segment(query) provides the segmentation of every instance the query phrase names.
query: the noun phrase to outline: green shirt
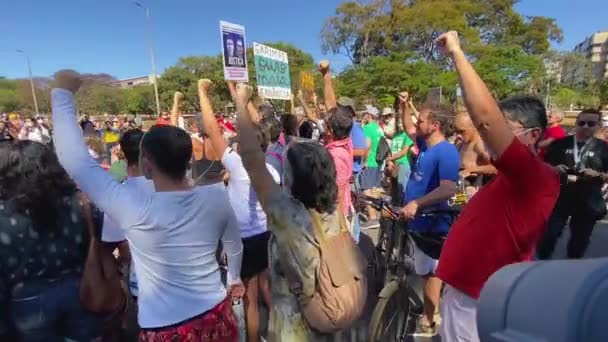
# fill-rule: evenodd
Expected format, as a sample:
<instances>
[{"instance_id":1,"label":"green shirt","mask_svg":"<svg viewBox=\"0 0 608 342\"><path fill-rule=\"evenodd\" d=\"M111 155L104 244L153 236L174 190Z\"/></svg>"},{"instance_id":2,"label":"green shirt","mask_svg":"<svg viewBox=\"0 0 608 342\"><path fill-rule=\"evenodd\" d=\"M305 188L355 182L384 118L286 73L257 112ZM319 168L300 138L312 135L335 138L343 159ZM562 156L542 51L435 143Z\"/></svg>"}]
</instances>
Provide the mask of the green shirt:
<instances>
[{"instance_id":1,"label":"green shirt","mask_svg":"<svg viewBox=\"0 0 608 342\"><path fill-rule=\"evenodd\" d=\"M391 150L393 155L401 151L403 148L411 146L414 144L410 137L404 132L401 132L394 136L390 144ZM405 164L410 162L409 157L409 153L398 159L393 161L397 164Z\"/></svg>"},{"instance_id":2,"label":"green shirt","mask_svg":"<svg viewBox=\"0 0 608 342\"><path fill-rule=\"evenodd\" d=\"M363 127L364 131L365 137L371 141L370 149L368 154L367 161L367 167L376 167L374 168L380 167L376 161L376 155L378 146L380 139L384 134L377 122L371 122Z\"/></svg>"},{"instance_id":3,"label":"green shirt","mask_svg":"<svg viewBox=\"0 0 608 342\"><path fill-rule=\"evenodd\" d=\"M114 162L110 167L108 171L110 174L116 181L121 182L127 178L127 164L125 160L121 160Z\"/></svg>"}]
</instances>

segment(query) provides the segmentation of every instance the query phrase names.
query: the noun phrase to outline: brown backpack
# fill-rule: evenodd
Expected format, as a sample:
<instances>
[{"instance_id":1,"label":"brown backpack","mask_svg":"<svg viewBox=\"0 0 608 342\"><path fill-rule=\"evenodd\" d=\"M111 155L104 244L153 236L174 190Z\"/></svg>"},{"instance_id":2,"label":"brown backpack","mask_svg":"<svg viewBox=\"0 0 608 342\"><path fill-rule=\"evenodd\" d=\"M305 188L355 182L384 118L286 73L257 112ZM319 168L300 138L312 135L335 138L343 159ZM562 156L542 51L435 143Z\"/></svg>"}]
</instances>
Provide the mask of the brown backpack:
<instances>
[{"instance_id":1,"label":"brown backpack","mask_svg":"<svg viewBox=\"0 0 608 342\"><path fill-rule=\"evenodd\" d=\"M316 276L316 291L312 298L306 303L300 303L301 310L309 325L314 329L323 333L333 333L351 327L356 320L362 315L368 294L366 273L367 267L365 258L348 230L345 217L339 212L340 232L336 235L329 237L325 234L319 213L310 209L311 218L313 225L314 235L320 246L320 262Z\"/></svg>"},{"instance_id":2,"label":"brown backpack","mask_svg":"<svg viewBox=\"0 0 608 342\"><path fill-rule=\"evenodd\" d=\"M114 313L118 312L124 308L126 303L126 295L121 283L121 276L118 263L112 254L112 250L99 241L96 236L92 215L90 203L86 200L81 200L81 204L83 214L90 238L88 251L80 284L80 298L83 308L91 312L100 313Z\"/></svg>"}]
</instances>

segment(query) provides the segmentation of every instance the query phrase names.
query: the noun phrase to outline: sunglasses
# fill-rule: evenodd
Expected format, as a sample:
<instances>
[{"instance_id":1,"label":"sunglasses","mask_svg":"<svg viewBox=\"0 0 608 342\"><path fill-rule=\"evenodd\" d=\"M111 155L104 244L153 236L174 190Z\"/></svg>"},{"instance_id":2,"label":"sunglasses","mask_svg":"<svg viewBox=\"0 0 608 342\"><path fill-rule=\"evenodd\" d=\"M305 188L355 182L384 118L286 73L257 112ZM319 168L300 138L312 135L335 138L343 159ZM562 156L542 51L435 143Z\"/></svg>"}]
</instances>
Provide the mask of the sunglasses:
<instances>
[{"instance_id":1,"label":"sunglasses","mask_svg":"<svg viewBox=\"0 0 608 342\"><path fill-rule=\"evenodd\" d=\"M596 127L598 123L597 121L578 121L577 124L579 127L583 127L586 126L592 128L592 127Z\"/></svg>"}]
</instances>

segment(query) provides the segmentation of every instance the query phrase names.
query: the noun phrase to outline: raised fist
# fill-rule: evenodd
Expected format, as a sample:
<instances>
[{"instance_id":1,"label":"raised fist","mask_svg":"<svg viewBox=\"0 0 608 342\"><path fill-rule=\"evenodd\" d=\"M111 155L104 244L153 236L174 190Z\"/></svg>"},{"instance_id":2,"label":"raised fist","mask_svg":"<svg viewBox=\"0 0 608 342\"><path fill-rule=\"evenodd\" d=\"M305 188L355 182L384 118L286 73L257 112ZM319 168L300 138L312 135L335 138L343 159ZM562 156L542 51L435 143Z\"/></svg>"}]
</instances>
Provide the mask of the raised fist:
<instances>
[{"instance_id":1,"label":"raised fist","mask_svg":"<svg viewBox=\"0 0 608 342\"><path fill-rule=\"evenodd\" d=\"M450 56L457 52L461 50L459 37L457 31L448 31L440 36L435 40L435 44L442 52L445 56Z\"/></svg>"},{"instance_id":2,"label":"raised fist","mask_svg":"<svg viewBox=\"0 0 608 342\"><path fill-rule=\"evenodd\" d=\"M181 101L184 97L184 96L181 92L177 91L176 91L174 95L174 101L177 102Z\"/></svg>"},{"instance_id":3,"label":"raised fist","mask_svg":"<svg viewBox=\"0 0 608 342\"><path fill-rule=\"evenodd\" d=\"M72 93L76 93L80 87L82 83L80 76L76 71L70 70L61 70L55 74L55 78L54 87L59 88L65 89L71 91Z\"/></svg>"},{"instance_id":4,"label":"raised fist","mask_svg":"<svg viewBox=\"0 0 608 342\"><path fill-rule=\"evenodd\" d=\"M325 60L322 60L319 64L318 68L322 75L324 75L328 73L329 71L329 61Z\"/></svg>"},{"instance_id":5,"label":"raised fist","mask_svg":"<svg viewBox=\"0 0 608 342\"><path fill-rule=\"evenodd\" d=\"M211 88L212 84L212 82L208 79L200 79L198 82L198 89L199 93L207 93L210 88Z\"/></svg>"},{"instance_id":6,"label":"raised fist","mask_svg":"<svg viewBox=\"0 0 608 342\"><path fill-rule=\"evenodd\" d=\"M241 101L243 103L248 103L251 97L253 92L253 89L250 85L240 83L236 85L237 101Z\"/></svg>"},{"instance_id":7,"label":"raised fist","mask_svg":"<svg viewBox=\"0 0 608 342\"><path fill-rule=\"evenodd\" d=\"M409 98L409 93L407 92L400 92L399 95L400 104L403 105L407 104L410 99Z\"/></svg>"}]
</instances>

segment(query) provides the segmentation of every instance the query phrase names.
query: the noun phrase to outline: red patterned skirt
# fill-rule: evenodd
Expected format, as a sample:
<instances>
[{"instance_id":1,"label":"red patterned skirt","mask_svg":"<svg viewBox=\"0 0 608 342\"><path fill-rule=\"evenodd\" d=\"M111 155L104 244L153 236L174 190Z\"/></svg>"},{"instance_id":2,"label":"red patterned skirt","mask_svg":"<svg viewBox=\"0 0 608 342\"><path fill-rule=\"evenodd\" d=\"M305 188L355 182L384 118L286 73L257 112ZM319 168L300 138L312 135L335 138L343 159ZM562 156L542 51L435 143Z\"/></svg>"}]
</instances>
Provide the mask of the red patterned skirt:
<instances>
[{"instance_id":1,"label":"red patterned skirt","mask_svg":"<svg viewBox=\"0 0 608 342\"><path fill-rule=\"evenodd\" d=\"M139 342L163 342L167 341L176 342L193 342L204 341L227 342L234 342L238 341L238 326L236 318L232 309L231 301L227 298L210 310L200 315L188 320L169 327L154 329L142 329L139 336Z\"/></svg>"}]
</instances>

